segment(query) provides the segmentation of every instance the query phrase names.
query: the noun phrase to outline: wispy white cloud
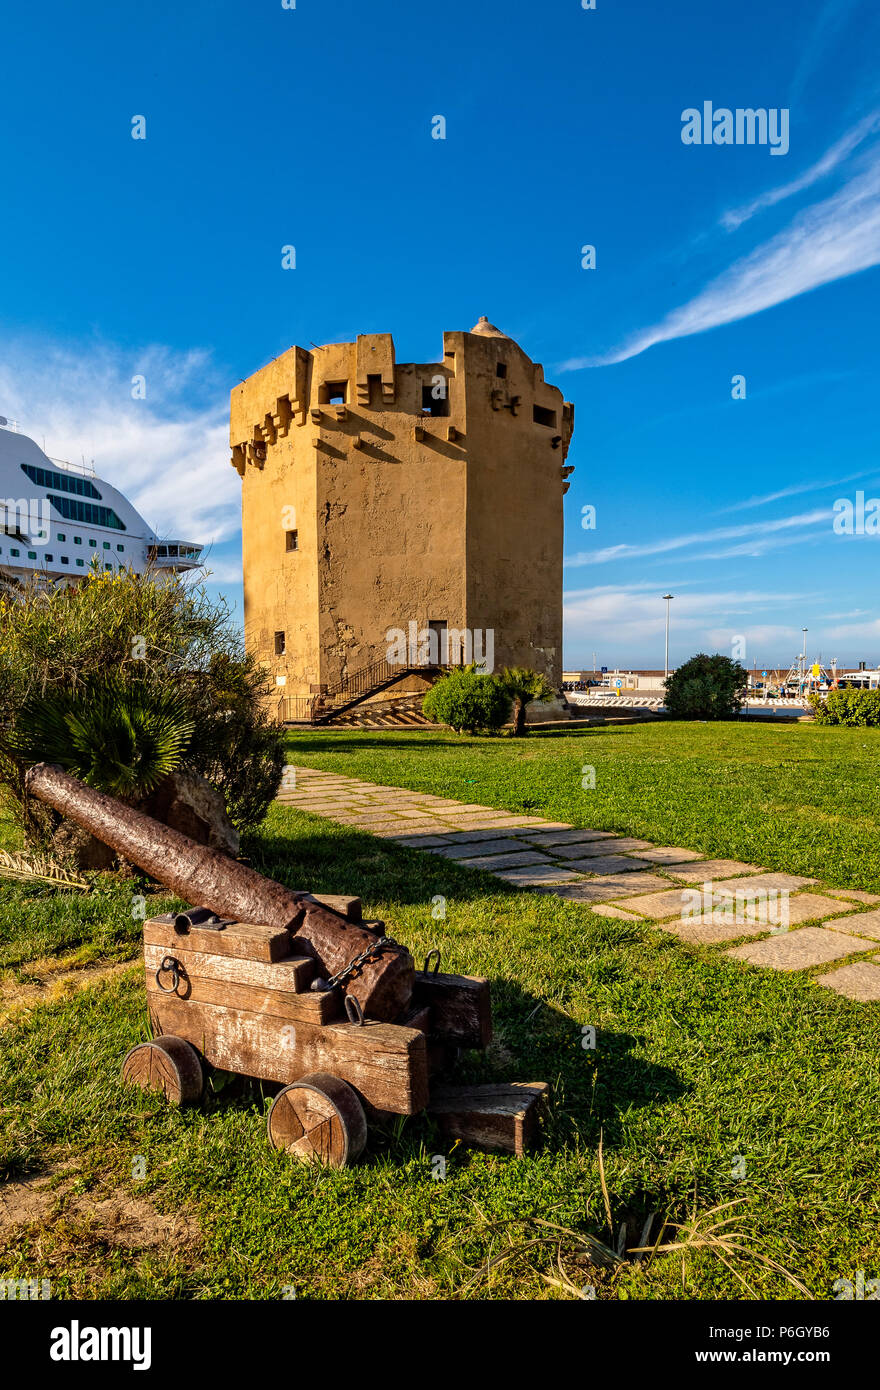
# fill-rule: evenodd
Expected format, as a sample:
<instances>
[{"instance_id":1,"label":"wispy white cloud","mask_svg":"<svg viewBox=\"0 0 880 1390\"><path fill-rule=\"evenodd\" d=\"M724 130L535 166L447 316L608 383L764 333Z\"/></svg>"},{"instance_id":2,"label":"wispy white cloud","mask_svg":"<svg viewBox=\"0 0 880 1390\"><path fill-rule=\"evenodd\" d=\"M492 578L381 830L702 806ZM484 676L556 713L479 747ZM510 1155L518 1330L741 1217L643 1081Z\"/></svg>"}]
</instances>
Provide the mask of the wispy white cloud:
<instances>
[{"instance_id":1,"label":"wispy white cloud","mask_svg":"<svg viewBox=\"0 0 880 1390\"><path fill-rule=\"evenodd\" d=\"M662 664L666 609L658 588L642 593L637 585L607 586L568 591L564 596L565 668L576 668L589 650L622 653L624 662L641 668ZM753 649L757 659L762 659L759 650L769 660L778 650L783 658L800 637L799 625L767 620L767 612L795 604L809 606L817 596L806 592L767 592L755 589L741 591L724 590L676 593L671 608L671 627L676 651L692 654L698 650L729 650L734 637L745 636L747 652Z\"/></svg>"},{"instance_id":2,"label":"wispy white cloud","mask_svg":"<svg viewBox=\"0 0 880 1390\"><path fill-rule=\"evenodd\" d=\"M673 583L674 599L671 606L670 653L673 664L701 650L731 653L735 638L738 651L745 639L745 665L787 666L801 649L803 623L808 623L808 653L813 660L820 651L828 658L835 654L843 665L864 659L872 663L880 656L880 620L865 614L865 621L845 621L862 617L861 612L820 615L815 611L823 596L819 591L767 591L755 589L690 592ZM601 586L565 592L564 599L565 669L587 668L595 651L602 664L654 668L663 666L666 611L660 589L634 585Z\"/></svg>"},{"instance_id":3,"label":"wispy white cloud","mask_svg":"<svg viewBox=\"0 0 880 1390\"><path fill-rule=\"evenodd\" d=\"M785 184L768 191L740 207L729 210L722 215L721 223L730 230L735 229L758 213L805 190L830 175L861 144L872 135L880 131L880 112L874 111L860 121L837 141L811 166L801 175Z\"/></svg>"},{"instance_id":4,"label":"wispy white cloud","mask_svg":"<svg viewBox=\"0 0 880 1390\"><path fill-rule=\"evenodd\" d=\"M560 365L559 371L619 363L642 353L655 344L697 334L750 316L828 283L880 264L880 159L875 159L867 170L852 179L833 196L800 212L783 231L731 266L692 300L667 315L661 322L634 335L619 348L604 356L573 358Z\"/></svg>"},{"instance_id":5,"label":"wispy white cloud","mask_svg":"<svg viewBox=\"0 0 880 1390\"><path fill-rule=\"evenodd\" d=\"M717 515L749 509L801 494L833 487L837 487L852 481L856 481L877 474L878 469L874 468L847 475L840 478L795 484L771 493L758 496L718 509Z\"/></svg>"},{"instance_id":6,"label":"wispy white cloud","mask_svg":"<svg viewBox=\"0 0 880 1390\"><path fill-rule=\"evenodd\" d=\"M197 351L179 353L155 345L137 351L118 349L104 343L90 343L76 348L44 342L5 340L0 350L0 408L53 457L93 460L100 475L121 489L159 534L210 544L234 535L240 522L240 479L229 463L227 404L208 355ZM132 377L145 377L146 399L132 400Z\"/></svg>"},{"instance_id":7,"label":"wispy white cloud","mask_svg":"<svg viewBox=\"0 0 880 1390\"><path fill-rule=\"evenodd\" d=\"M592 552L580 552L565 559L565 566L569 568L606 563L618 560L629 560L683 549L695 545L747 538L753 543L795 529L802 529L824 525L830 529L832 514L830 508L822 508L791 516L727 527L710 528L660 540L639 544L622 543ZM728 553L755 553L750 547Z\"/></svg>"},{"instance_id":8,"label":"wispy white cloud","mask_svg":"<svg viewBox=\"0 0 880 1390\"><path fill-rule=\"evenodd\" d=\"M802 50L792 82L789 102L796 102L809 80L822 63L827 61L829 53L861 3L861 0L826 0L818 12Z\"/></svg>"}]
</instances>

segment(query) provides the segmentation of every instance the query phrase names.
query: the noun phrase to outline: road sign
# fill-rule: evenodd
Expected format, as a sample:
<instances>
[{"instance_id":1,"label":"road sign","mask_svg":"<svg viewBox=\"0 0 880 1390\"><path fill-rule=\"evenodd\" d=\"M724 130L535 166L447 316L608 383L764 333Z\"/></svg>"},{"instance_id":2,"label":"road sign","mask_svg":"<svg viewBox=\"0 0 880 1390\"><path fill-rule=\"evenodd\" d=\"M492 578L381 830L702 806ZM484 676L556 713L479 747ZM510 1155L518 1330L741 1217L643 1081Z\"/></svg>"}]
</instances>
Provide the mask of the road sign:
<instances>
[{"instance_id":1,"label":"road sign","mask_svg":"<svg viewBox=\"0 0 880 1390\"><path fill-rule=\"evenodd\" d=\"M623 683L621 679L617 679L614 683L616 688L618 689L622 688Z\"/></svg>"},{"instance_id":2,"label":"road sign","mask_svg":"<svg viewBox=\"0 0 880 1390\"><path fill-rule=\"evenodd\" d=\"M768 673L765 669L761 674L763 679L765 679L768 677Z\"/></svg>"},{"instance_id":3,"label":"road sign","mask_svg":"<svg viewBox=\"0 0 880 1390\"><path fill-rule=\"evenodd\" d=\"M602 674L607 674L608 669L607 666L603 666L600 668Z\"/></svg>"}]
</instances>

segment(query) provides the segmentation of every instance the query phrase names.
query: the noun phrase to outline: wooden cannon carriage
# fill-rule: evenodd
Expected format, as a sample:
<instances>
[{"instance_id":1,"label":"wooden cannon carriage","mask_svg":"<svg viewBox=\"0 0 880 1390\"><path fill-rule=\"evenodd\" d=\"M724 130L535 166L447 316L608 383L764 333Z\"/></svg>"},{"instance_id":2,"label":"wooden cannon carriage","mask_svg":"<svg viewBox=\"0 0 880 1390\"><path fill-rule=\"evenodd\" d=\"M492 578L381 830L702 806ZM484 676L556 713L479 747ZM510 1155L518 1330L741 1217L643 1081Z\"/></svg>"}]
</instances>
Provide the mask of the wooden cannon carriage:
<instances>
[{"instance_id":1,"label":"wooden cannon carriage","mask_svg":"<svg viewBox=\"0 0 880 1390\"><path fill-rule=\"evenodd\" d=\"M267 1116L270 1142L294 1156L340 1167L355 1159L367 1143L367 1118L414 1114L427 1109L443 1133L466 1143L520 1153L535 1135L548 1088L545 1083L456 1087L437 1083L458 1049L486 1048L492 1035L489 983L480 978L439 973L439 952L433 952L418 972L407 949L384 935L384 923L362 921L360 899L324 897L290 889L77 781L58 768L41 764L27 773L28 790L103 840L186 900L195 897L206 906L148 919L144 925L144 966L152 1040L133 1047L123 1061L123 1077L180 1104L197 1102L203 1092L205 1065L282 1085Z\"/></svg>"},{"instance_id":2,"label":"wooden cannon carriage","mask_svg":"<svg viewBox=\"0 0 880 1390\"><path fill-rule=\"evenodd\" d=\"M196 1103L203 1092L205 1061L210 1066L284 1085L268 1113L269 1142L295 1156L339 1167L357 1158L367 1142L367 1116L413 1115L427 1108L444 1133L470 1143L521 1153L535 1132L545 1086L431 1087L432 1078L445 1069L457 1048L484 1048L492 1038L489 981L439 972L439 953L434 968L416 972L411 1006L394 1022L371 1021L349 1006L339 986L313 991L315 960L292 952L290 932L252 923L207 921L199 911L152 918L144 924L144 963L152 1041L136 1045L123 1060L123 1076L131 1082L161 1090L174 1103ZM315 899L344 912L357 923L362 908L358 899Z\"/></svg>"}]
</instances>

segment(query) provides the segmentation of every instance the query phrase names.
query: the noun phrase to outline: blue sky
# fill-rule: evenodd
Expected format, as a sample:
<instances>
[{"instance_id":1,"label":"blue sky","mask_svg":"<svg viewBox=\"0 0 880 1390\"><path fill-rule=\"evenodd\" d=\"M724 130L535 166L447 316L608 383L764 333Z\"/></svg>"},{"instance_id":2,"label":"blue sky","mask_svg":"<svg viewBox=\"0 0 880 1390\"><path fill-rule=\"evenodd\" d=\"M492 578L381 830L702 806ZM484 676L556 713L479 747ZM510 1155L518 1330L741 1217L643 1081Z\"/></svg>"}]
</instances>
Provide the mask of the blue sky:
<instances>
[{"instance_id":1,"label":"blue sky","mask_svg":"<svg viewBox=\"0 0 880 1390\"><path fill-rule=\"evenodd\" d=\"M732 7L691 0L600 0L588 11L576 0L448 0L442 5L319 0L180 3L15 6L3 19L0 412L14 417L55 456L92 458L158 527L211 543L215 587L239 601L238 479L227 458L228 389L285 348L391 330L400 361L437 358L443 329L470 328L482 313L513 336L576 405L572 487L566 499L566 665L663 665L663 592L673 592L671 660L744 641L748 666L791 662L806 624L810 656L880 662L874 536L833 533L834 500L880 494L876 379L880 193L880 12L872 0L746 0ZM709 100L716 107L789 109L789 152L775 156L767 145L683 145L681 112ZM283 245L296 245L297 270L281 269ZM130 399L133 375L146 376L146 400ZM431 139L432 116L446 116L446 140ZM582 269L581 246L596 246L596 270ZM131 139L133 116L146 118L146 140ZM581 528L583 506L596 507L596 530ZM745 376L745 400L731 399L733 376Z\"/></svg>"}]
</instances>

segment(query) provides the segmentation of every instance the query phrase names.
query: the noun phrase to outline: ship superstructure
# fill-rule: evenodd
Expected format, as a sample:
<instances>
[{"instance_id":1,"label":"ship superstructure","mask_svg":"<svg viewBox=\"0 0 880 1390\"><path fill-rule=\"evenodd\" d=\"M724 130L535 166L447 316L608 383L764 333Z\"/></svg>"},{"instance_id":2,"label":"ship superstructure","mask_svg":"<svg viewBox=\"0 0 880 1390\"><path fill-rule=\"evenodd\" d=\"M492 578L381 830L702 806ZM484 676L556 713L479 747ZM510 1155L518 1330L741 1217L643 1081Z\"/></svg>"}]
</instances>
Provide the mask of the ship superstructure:
<instances>
[{"instance_id":1,"label":"ship superstructure","mask_svg":"<svg viewBox=\"0 0 880 1390\"><path fill-rule=\"evenodd\" d=\"M119 489L102 479L89 467L51 458L13 423L0 416L0 572L9 581L37 574L53 581L83 579L91 571L112 572L125 568L141 573L149 568L156 573L191 570L201 565L201 544L158 536Z\"/></svg>"}]
</instances>

